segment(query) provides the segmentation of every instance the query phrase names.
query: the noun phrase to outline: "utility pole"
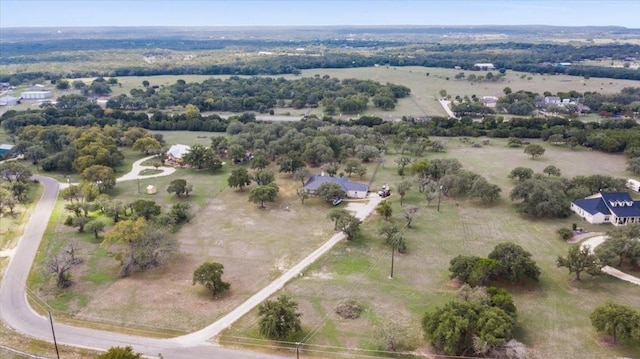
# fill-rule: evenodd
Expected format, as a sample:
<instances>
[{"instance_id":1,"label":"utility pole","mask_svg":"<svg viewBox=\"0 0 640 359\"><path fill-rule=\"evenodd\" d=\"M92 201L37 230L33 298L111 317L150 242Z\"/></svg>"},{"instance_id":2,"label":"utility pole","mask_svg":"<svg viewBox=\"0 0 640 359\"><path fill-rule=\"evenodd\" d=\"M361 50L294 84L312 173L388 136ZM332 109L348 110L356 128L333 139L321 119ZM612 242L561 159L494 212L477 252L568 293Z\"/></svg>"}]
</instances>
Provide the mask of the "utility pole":
<instances>
[{"instance_id":1,"label":"utility pole","mask_svg":"<svg viewBox=\"0 0 640 359\"><path fill-rule=\"evenodd\" d=\"M51 313L52 312L48 311L50 322L52 332L57 358L60 359L60 357L56 339L55 334L52 318Z\"/></svg>"},{"instance_id":2,"label":"utility pole","mask_svg":"<svg viewBox=\"0 0 640 359\"><path fill-rule=\"evenodd\" d=\"M441 192L442 194L443 185L440 185L439 188L438 197L437 210L439 213L440 209L441 195Z\"/></svg>"}]
</instances>

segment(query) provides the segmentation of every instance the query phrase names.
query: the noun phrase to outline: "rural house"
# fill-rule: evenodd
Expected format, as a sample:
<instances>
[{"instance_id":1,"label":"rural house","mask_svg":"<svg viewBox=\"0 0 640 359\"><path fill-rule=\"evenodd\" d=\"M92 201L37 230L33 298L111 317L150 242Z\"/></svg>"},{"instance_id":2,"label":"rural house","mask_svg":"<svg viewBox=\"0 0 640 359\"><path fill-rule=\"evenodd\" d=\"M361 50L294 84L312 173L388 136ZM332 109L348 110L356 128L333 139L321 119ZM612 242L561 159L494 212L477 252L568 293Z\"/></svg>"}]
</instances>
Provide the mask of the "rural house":
<instances>
[{"instance_id":1,"label":"rural house","mask_svg":"<svg viewBox=\"0 0 640 359\"><path fill-rule=\"evenodd\" d=\"M170 166L178 167L182 166L182 158L185 154L191 150L191 147L187 145L178 144L170 146L170 148L166 153L165 165Z\"/></svg>"},{"instance_id":2,"label":"rural house","mask_svg":"<svg viewBox=\"0 0 640 359\"><path fill-rule=\"evenodd\" d=\"M304 186L303 188L310 191L312 194L316 191L321 184L329 182L330 183L336 183L341 186L344 191L347 198L366 198L369 189L368 185L356 182L352 182L348 179L344 177L336 177L326 176L322 174L318 174L311 177Z\"/></svg>"},{"instance_id":3,"label":"rural house","mask_svg":"<svg viewBox=\"0 0 640 359\"><path fill-rule=\"evenodd\" d=\"M632 223L640 223L640 202L634 201L628 193L624 192L609 192L607 193L599 193L583 199L574 200L571 204L571 210L588 222L592 224L612 223L615 226L620 226Z\"/></svg>"}]
</instances>

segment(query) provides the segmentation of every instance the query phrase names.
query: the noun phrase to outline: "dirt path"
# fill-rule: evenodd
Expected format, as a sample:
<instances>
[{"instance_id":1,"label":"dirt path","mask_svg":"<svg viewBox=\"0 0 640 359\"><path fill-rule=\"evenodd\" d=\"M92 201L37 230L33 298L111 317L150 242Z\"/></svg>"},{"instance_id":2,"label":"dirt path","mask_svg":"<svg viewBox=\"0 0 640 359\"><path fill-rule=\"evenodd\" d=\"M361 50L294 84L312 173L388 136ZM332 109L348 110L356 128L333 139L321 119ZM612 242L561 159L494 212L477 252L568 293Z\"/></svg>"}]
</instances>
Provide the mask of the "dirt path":
<instances>
[{"instance_id":1,"label":"dirt path","mask_svg":"<svg viewBox=\"0 0 640 359\"><path fill-rule=\"evenodd\" d=\"M640 278L627 274L615 268L608 266L603 266L602 271L610 275L620 279L631 283L636 285L640 285ZM600 235L598 236L592 237L586 240L581 244L581 248L589 246L592 252L596 247L601 244L606 240L606 235Z\"/></svg>"}]
</instances>

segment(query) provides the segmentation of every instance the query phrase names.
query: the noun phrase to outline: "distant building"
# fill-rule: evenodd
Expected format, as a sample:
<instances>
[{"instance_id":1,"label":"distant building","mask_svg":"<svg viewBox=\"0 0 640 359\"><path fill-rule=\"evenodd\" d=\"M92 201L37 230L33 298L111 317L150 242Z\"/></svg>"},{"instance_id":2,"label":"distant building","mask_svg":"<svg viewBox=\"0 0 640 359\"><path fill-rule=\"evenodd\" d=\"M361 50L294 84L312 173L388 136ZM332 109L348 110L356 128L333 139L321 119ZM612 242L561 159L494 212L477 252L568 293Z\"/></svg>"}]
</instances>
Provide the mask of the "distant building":
<instances>
[{"instance_id":1,"label":"distant building","mask_svg":"<svg viewBox=\"0 0 640 359\"><path fill-rule=\"evenodd\" d=\"M2 96L4 97L0 97L0 106L13 106L17 104L20 100L20 98L9 96Z\"/></svg>"},{"instance_id":2,"label":"distant building","mask_svg":"<svg viewBox=\"0 0 640 359\"><path fill-rule=\"evenodd\" d=\"M478 63L474 64L474 67L479 69L482 70L495 70L495 66L491 63Z\"/></svg>"},{"instance_id":3,"label":"distant building","mask_svg":"<svg viewBox=\"0 0 640 359\"><path fill-rule=\"evenodd\" d=\"M47 99L52 97L52 95L51 91L45 90L43 91L26 91L21 93L21 95L22 99L27 100L40 100Z\"/></svg>"}]
</instances>

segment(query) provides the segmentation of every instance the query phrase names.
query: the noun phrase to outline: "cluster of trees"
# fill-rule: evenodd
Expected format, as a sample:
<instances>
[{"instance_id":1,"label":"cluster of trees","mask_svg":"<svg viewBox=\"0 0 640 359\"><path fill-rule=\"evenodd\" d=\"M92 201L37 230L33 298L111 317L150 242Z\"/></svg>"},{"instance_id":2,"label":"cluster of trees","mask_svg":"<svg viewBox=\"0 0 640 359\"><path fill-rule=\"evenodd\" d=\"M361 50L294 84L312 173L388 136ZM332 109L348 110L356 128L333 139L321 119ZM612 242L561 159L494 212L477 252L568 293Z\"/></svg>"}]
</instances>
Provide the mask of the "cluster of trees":
<instances>
[{"instance_id":1,"label":"cluster of trees","mask_svg":"<svg viewBox=\"0 0 640 359\"><path fill-rule=\"evenodd\" d=\"M171 255L177 251L178 244L176 239L170 234L174 227L182 224L190 219L190 204L186 202L179 202L172 205L166 213L162 213L162 208L155 201L139 199L129 203L117 199L113 199L106 194L101 194L96 185L86 181L78 185L72 185L60 191L60 195L66 202L65 209L72 213L65 221L66 225L77 227L79 232L91 232L98 241L100 233L105 231L108 223L101 217L109 217L115 225L107 231L102 242L106 245L117 243L119 252L117 257L121 263L120 276L130 276L134 271L160 265ZM185 180L176 179L169 185L168 192L178 192L173 189L184 182L184 187L189 187ZM59 283L67 278L58 275Z\"/></svg>"},{"instance_id":2,"label":"cluster of trees","mask_svg":"<svg viewBox=\"0 0 640 359\"><path fill-rule=\"evenodd\" d=\"M626 180L603 175L577 176L571 179L561 177L561 170L554 166L547 166L541 174L535 174L532 169L524 167L515 167L508 176L517 183L510 193L510 200L515 201L521 201L519 205L519 211L526 214L537 217L568 217L571 213L569 203L573 200L586 197L601 191L608 191L613 192L626 190Z\"/></svg>"},{"instance_id":3,"label":"cluster of trees","mask_svg":"<svg viewBox=\"0 0 640 359\"><path fill-rule=\"evenodd\" d=\"M162 109L179 105L184 106L191 104L201 111L229 111L233 112L254 111L264 113L276 106L282 107L289 106L297 108L324 106L327 113L332 114L338 111L350 114L355 114L366 110L368 104L371 99L375 106L387 110L393 109L398 99L409 95L410 89L401 85L388 84L384 85L374 81L350 79L340 80L326 76L288 80L281 78L260 77L244 78L234 76L224 80L211 78L200 83L187 83L183 80L178 80L175 84L156 89L152 87L131 90L130 96L122 95L112 99L107 104L108 108L121 110Z\"/></svg>"},{"instance_id":4,"label":"cluster of trees","mask_svg":"<svg viewBox=\"0 0 640 359\"><path fill-rule=\"evenodd\" d=\"M463 286L460 290L457 299L426 313L422 319L422 325L427 339L436 351L448 355L499 357L523 357L526 352L526 347L513 339L516 325L516 308L510 295L503 289L492 287L477 287Z\"/></svg>"},{"instance_id":5,"label":"cluster of trees","mask_svg":"<svg viewBox=\"0 0 640 359\"><path fill-rule=\"evenodd\" d=\"M24 165L14 161L0 163L0 215L7 209L10 214L14 214L15 207L20 203L24 203L28 200L27 196L30 186L30 179L32 175L31 171Z\"/></svg>"},{"instance_id":6,"label":"cluster of trees","mask_svg":"<svg viewBox=\"0 0 640 359\"><path fill-rule=\"evenodd\" d=\"M450 262L450 266L451 278L456 278L464 283L474 286L481 286L492 280L499 281L505 279L512 283L516 283L531 280L537 281L540 274L540 270L536 263L531 258L531 254L520 246L513 243L501 243L496 246L486 259L476 256L464 256L460 255L454 258Z\"/></svg>"},{"instance_id":7,"label":"cluster of trees","mask_svg":"<svg viewBox=\"0 0 640 359\"><path fill-rule=\"evenodd\" d=\"M404 164L414 176L415 182L420 193L424 193L429 203L436 197L436 193L458 198L462 197L477 198L486 204L494 203L499 199L501 190L499 186L490 183L483 177L475 173L462 169L462 164L456 159L442 158L444 159L434 159L430 161L424 160L415 161L409 165L410 161L404 160L401 157L398 163L400 171Z\"/></svg>"},{"instance_id":8,"label":"cluster of trees","mask_svg":"<svg viewBox=\"0 0 640 359\"><path fill-rule=\"evenodd\" d=\"M408 118L399 123L384 122L380 117L364 117L346 122L336 121L328 117L321 120L313 117L294 124L281 124L281 135L288 129L312 131L333 125L339 127L370 127L377 136L391 135L392 146L403 153L407 151L419 155L435 144L428 140L429 135L445 136L500 137L553 139L553 143L561 145L567 144L573 147L580 145L608 152L620 152L632 147L640 147L640 132L627 130L638 127L634 120L608 120L597 123L585 123L579 120L560 118L514 118L508 121L489 116L478 122L472 120L470 116L464 116L460 119L436 117L427 120ZM70 126L101 125L113 135L118 145L118 133L133 127L164 130L227 131L230 135L246 131L245 126L255 120L255 116L248 112L224 120L216 115L207 116L182 114L171 115L156 110L150 117L145 113L104 110L82 96L76 95L62 96L55 106L20 112L9 110L0 117L1 124L11 134L18 134L21 128L33 125L41 127L47 125L48 131L63 132L72 131ZM55 154L53 164L45 160L46 167L54 167L57 162L60 169L72 168L75 155L68 144L69 140L55 142L59 135L48 133L43 145L48 154L50 149L62 146L66 150ZM29 158L39 161L45 155L40 145L29 149ZM23 144L17 143L16 151L26 154L26 149L38 143L27 141ZM479 111L474 105L465 103L460 110L468 114ZM262 125L269 128L268 124L254 123L250 129L251 133L262 132ZM361 151L371 149L370 143L376 143L377 147L385 142L362 143ZM370 158L371 151L362 151L364 156ZM339 132L360 133L353 130L342 130ZM116 124L122 124L123 130L113 130L119 128ZM162 143L161 138L153 136ZM325 154L325 150L318 153Z\"/></svg>"},{"instance_id":9,"label":"cluster of trees","mask_svg":"<svg viewBox=\"0 0 640 359\"><path fill-rule=\"evenodd\" d=\"M640 225L632 224L621 227L617 227L608 232L605 241L596 248L595 252L602 264L620 268L626 265L634 269L640 265Z\"/></svg>"},{"instance_id":10,"label":"cluster of trees","mask_svg":"<svg viewBox=\"0 0 640 359\"><path fill-rule=\"evenodd\" d=\"M458 80L462 80L465 79L470 82L498 82L503 80L506 69L502 68L497 75L491 72L486 73L486 75L481 75L471 74L467 75L463 72L460 72L453 77Z\"/></svg>"}]
</instances>

